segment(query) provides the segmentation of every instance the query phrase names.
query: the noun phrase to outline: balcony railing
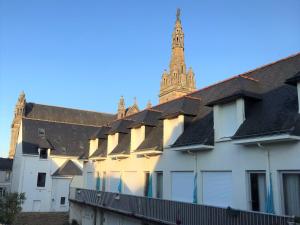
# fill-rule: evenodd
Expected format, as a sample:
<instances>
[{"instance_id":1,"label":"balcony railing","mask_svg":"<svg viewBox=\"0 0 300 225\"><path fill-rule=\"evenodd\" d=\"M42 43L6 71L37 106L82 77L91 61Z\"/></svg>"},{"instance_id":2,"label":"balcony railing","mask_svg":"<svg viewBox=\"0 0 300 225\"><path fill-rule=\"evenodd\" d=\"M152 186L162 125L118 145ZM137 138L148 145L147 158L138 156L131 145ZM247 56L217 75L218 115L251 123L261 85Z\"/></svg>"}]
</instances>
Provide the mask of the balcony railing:
<instances>
[{"instance_id":1,"label":"balcony railing","mask_svg":"<svg viewBox=\"0 0 300 225\"><path fill-rule=\"evenodd\" d=\"M69 197L71 201L96 207L148 221L156 222L160 224L179 225L287 225L296 224L297 217L281 216L270 214L248 211L238 210L230 208L224 208L195 204L179 202L167 200L157 199L131 195L106 192L100 192L92 190L80 189L73 189L71 188Z\"/></svg>"}]
</instances>

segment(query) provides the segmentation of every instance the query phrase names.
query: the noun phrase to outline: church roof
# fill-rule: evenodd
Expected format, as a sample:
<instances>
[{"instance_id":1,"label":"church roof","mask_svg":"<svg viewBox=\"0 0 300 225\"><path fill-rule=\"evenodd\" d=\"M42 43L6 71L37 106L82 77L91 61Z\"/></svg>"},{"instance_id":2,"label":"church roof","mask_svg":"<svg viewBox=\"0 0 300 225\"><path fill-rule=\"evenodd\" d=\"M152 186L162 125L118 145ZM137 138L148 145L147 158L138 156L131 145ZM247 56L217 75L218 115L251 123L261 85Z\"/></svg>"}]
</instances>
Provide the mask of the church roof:
<instances>
[{"instance_id":1,"label":"church roof","mask_svg":"<svg viewBox=\"0 0 300 225\"><path fill-rule=\"evenodd\" d=\"M25 118L44 120L59 122L70 123L85 125L102 126L115 119L116 119L116 115L112 114L96 112L89 111L62 107L45 105L33 103L26 103L25 114Z\"/></svg>"},{"instance_id":2,"label":"church roof","mask_svg":"<svg viewBox=\"0 0 300 225\"><path fill-rule=\"evenodd\" d=\"M24 116L22 120L23 138L22 146L23 146L23 154L38 154L38 148L50 148L53 155L57 155L80 156L89 149L88 139L93 136L104 138L104 134L108 129L105 125L116 118L116 115L105 113L101 113L75 109L53 106L44 105L33 103L26 103ZM39 135L39 130L43 130L43 135Z\"/></svg>"},{"instance_id":3,"label":"church roof","mask_svg":"<svg viewBox=\"0 0 300 225\"><path fill-rule=\"evenodd\" d=\"M82 174L82 169L71 160L67 160L64 164L59 167L52 175L53 176L81 176Z\"/></svg>"},{"instance_id":4,"label":"church roof","mask_svg":"<svg viewBox=\"0 0 300 225\"><path fill-rule=\"evenodd\" d=\"M46 121L33 119L23 118L22 121L22 126L23 142L22 140L23 152L25 154L33 154L38 155L38 147L47 148L51 148L51 154L56 155L79 156L89 149L88 139L97 131L99 127L56 122L50 121ZM43 138L39 136L39 129L43 129L45 137Z\"/></svg>"}]
</instances>

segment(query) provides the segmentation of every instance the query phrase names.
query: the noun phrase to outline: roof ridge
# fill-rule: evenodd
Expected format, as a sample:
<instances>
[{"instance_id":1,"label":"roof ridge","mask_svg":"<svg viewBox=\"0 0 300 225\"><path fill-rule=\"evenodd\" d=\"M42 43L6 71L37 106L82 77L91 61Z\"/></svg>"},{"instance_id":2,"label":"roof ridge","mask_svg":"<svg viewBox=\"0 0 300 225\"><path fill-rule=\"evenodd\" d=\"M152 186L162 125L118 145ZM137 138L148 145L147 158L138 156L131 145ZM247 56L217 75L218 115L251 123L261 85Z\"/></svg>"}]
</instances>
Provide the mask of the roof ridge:
<instances>
[{"instance_id":1,"label":"roof ridge","mask_svg":"<svg viewBox=\"0 0 300 225\"><path fill-rule=\"evenodd\" d=\"M68 122L59 121L51 120L39 119L35 118L25 117L23 115L22 119L33 120L39 121L50 122L58 123L67 124L73 125L84 126L88 126L92 127L101 128L103 126L105 125L98 125L100 126L96 125L88 124L83 124Z\"/></svg>"},{"instance_id":2,"label":"roof ridge","mask_svg":"<svg viewBox=\"0 0 300 225\"><path fill-rule=\"evenodd\" d=\"M38 105L51 107L56 108L66 109L80 111L94 113L100 114L104 114L114 116L117 114L103 112L99 112L95 111L82 109L67 107L60 106L54 105L49 105L37 103L31 102L27 102L27 104L33 104Z\"/></svg>"},{"instance_id":3,"label":"roof ridge","mask_svg":"<svg viewBox=\"0 0 300 225\"><path fill-rule=\"evenodd\" d=\"M265 68L265 67L273 65L282 61L284 61L294 57L298 55L300 55L300 52L297 53L293 54L281 59L274 61L270 63L265 64L255 68L256 69L252 69L240 74L238 74L223 80L217 82L202 88L189 93L186 95L190 95L204 90L217 85L220 84L224 83L233 79L240 77L251 80L251 78L248 76L245 75L261 69ZM255 80L256 79L252 78L253 79Z\"/></svg>"}]
</instances>

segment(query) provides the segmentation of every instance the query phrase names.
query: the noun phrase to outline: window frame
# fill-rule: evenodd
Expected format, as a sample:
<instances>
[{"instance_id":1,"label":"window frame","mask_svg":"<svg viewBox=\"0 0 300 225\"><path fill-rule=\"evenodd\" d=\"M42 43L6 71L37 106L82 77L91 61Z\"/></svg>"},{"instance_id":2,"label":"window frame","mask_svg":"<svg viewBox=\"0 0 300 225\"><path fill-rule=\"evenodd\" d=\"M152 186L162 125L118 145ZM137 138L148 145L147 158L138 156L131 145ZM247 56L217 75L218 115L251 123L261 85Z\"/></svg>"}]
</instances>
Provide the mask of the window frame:
<instances>
[{"instance_id":1,"label":"window frame","mask_svg":"<svg viewBox=\"0 0 300 225\"><path fill-rule=\"evenodd\" d=\"M280 170L278 175L279 177L280 189L279 187L280 195L280 204L281 212L286 215L288 215L286 211L285 204L284 187L283 175L286 174L298 174L300 177L300 170Z\"/></svg>"},{"instance_id":2,"label":"window frame","mask_svg":"<svg viewBox=\"0 0 300 225\"><path fill-rule=\"evenodd\" d=\"M61 196L60 201L60 206L66 206L66 197L65 196ZM63 202L63 203L62 204L62 202Z\"/></svg>"},{"instance_id":3,"label":"window frame","mask_svg":"<svg viewBox=\"0 0 300 225\"><path fill-rule=\"evenodd\" d=\"M39 159L42 160L48 160L48 149L46 148L39 148ZM41 156L44 156L42 155L47 156L45 158ZM42 154L43 151L45 154Z\"/></svg>"},{"instance_id":4,"label":"window frame","mask_svg":"<svg viewBox=\"0 0 300 225\"><path fill-rule=\"evenodd\" d=\"M246 173L247 184L246 189L247 196L248 208L249 210L254 211L252 208L252 202L251 185L251 176L249 175L254 174L264 174L266 179L267 175L267 171L265 170L247 170ZM266 183L265 183L267 186L267 181L265 180ZM264 212L262 211L255 211L258 212Z\"/></svg>"},{"instance_id":5,"label":"window frame","mask_svg":"<svg viewBox=\"0 0 300 225\"><path fill-rule=\"evenodd\" d=\"M42 189L46 187L46 181L47 173L43 172L38 172L37 177L37 185L36 183L37 188L41 189L42 187ZM40 173L42 175L44 175L44 186L39 186L39 177Z\"/></svg>"}]
</instances>

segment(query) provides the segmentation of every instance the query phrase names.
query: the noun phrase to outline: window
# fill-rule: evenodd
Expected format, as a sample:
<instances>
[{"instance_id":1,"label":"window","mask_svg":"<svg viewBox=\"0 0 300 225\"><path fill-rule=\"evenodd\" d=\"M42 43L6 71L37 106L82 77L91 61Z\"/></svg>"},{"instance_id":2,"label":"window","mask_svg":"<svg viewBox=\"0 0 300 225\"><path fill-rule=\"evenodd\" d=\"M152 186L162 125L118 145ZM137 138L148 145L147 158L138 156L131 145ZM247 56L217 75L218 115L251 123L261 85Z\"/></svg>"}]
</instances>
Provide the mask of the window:
<instances>
[{"instance_id":1,"label":"window","mask_svg":"<svg viewBox=\"0 0 300 225\"><path fill-rule=\"evenodd\" d=\"M38 128L38 137L45 137L45 129L43 128Z\"/></svg>"},{"instance_id":2,"label":"window","mask_svg":"<svg viewBox=\"0 0 300 225\"><path fill-rule=\"evenodd\" d=\"M284 198L284 202L285 214L290 215L296 216L300 216L300 173L284 173L282 179L283 177L283 186Z\"/></svg>"},{"instance_id":3,"label":"window","mask_svg":"<svg viewBox=\"0 0 300 225\"><path fill-rule=\"evenodd\" d=\"M156 198L163 198L163 172L156 172Z\"/></svg>"},{"instance_id":4,"label":"window","mask_svg":"<svg viewBox=\"0 0 300 225\"><path fill-rule=\"evenodd\" d=\"M47 151L49 151L45 148L40 148L40 159L47 159L48 156Z\"/></svg>"},{"instance_id":5,"label":"window","mask_svg":"<svg viewBox=\"0 0 300 225\"><path fill-rule=\"evenodd\" d=\"M150 173L149 172L145 172L145 176L144 191L144 196L148 196L149 185Z\"/></svg>"},{"instance_id":6,"label":"window","mask_svg":"<svg viewBox=\"0 0 300 225\"><path fill-rule=\"evenodd\" d=\"M5 177L5 181L9 181L10 179L10 171L6 171Z\"/></svg>"},{"instance_id":7,"label":"window","mask_svg":"<svg viewBox=\"0 0 300 225\"><path fill-rule=\"evenodd\" d=\"M250 172L249 175L250 195L250 206L251 210L255 211L259 211L263 212L265 209L266 189L266 177L265 173L261 172L262 173L256 172Z\"/></svg>"},{"instance_id":8,"label":"window","mask_svg":"<svg viewBox=\"0 0 300 225\"><path fill-rule=\"evenodd\" d=\"M61 197L60 202L61 205L65 205L66 202L66 198L65 197Z\"/></svg>"},{"instance_id":9,"label":"window","mask_svg":"<svg viewBox=\"0 0 300 225\"><path fill-rule=\"evenodd\" d=\"M46 173L38 173L37 182L37 187L45 187L46 177Z\"/></svg>"},{"instance_id":10,"label":"window","mask_svg":"<svg viewBox=\"0 0 300 225\"><path fill-rule=\"evenodd\" d=\"M4 187L0 187L0 198L5 196L6 190Z\"/></svg>"},{"instance_id":11,"label":"window","mask_svg":"<svg viewBox=\"0 0 300 225\"><path fill-rule=\"evenodd\" d=\"M102 191L105 191L106 189L106 172L103 172L102 183Z\"/></svg>"}]
</instances>

